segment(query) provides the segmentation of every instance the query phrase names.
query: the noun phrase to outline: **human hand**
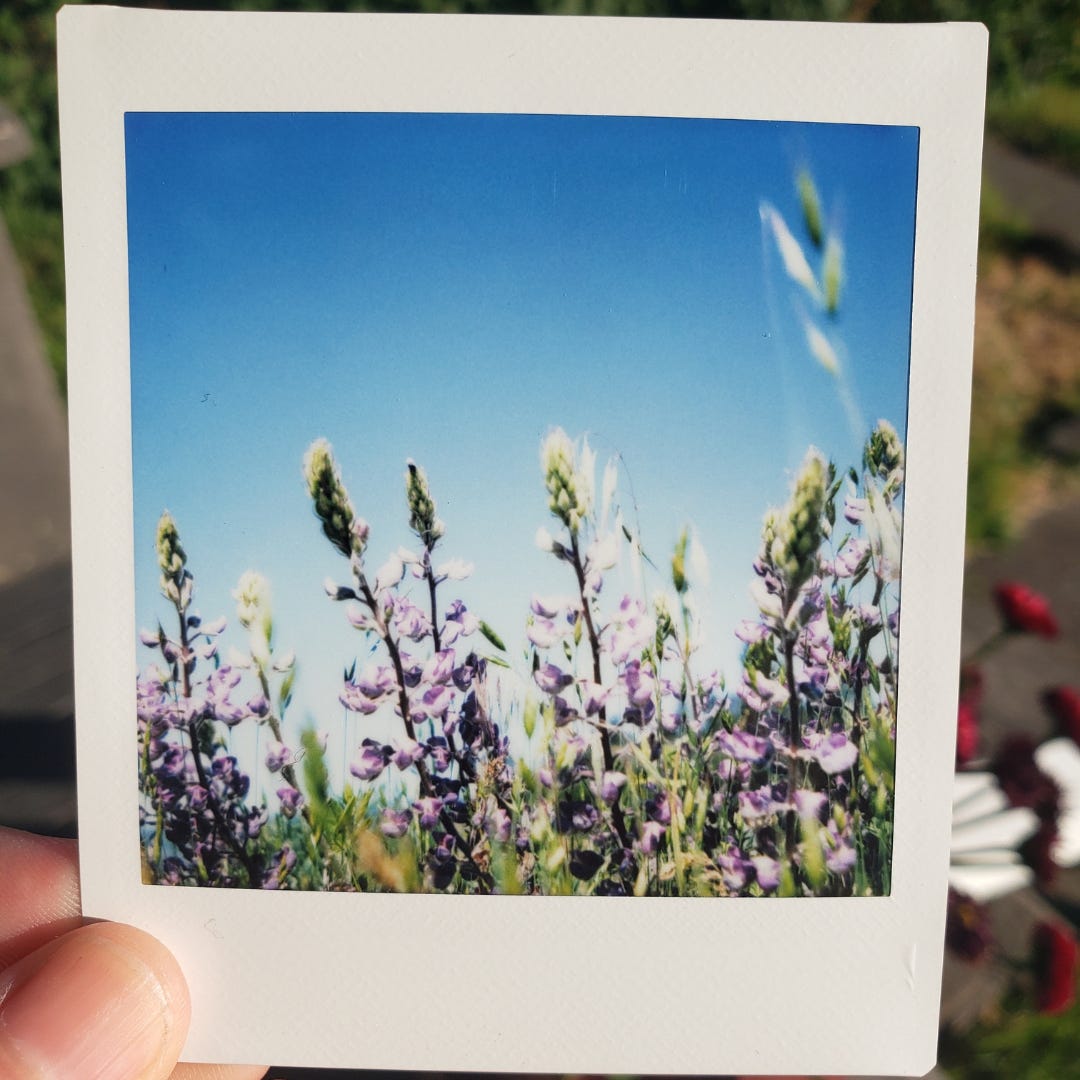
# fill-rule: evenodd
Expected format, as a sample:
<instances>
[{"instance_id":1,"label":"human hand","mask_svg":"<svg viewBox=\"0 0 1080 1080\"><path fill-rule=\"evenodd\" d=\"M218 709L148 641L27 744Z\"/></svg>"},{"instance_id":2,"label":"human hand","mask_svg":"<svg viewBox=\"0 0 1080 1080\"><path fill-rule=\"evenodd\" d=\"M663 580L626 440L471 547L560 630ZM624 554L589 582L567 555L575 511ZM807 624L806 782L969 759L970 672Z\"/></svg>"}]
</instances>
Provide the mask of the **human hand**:
<instances>
[{"instance_id":1,"label":"human hand","mask_svg":"<svg viewBox=\"0 0 1080 1080\"><path fill-rule=\"evenodd\" d=\"M0 828L0 1080L25 1080L54 1077L75 1080L256 1080L265 1074L265 1067L176 1064L186 1036L190 1014L189 992L177 962L160 942L134 927L104 922L84 923L80 909L76 843Z\"/></svg>"}]
</instances>

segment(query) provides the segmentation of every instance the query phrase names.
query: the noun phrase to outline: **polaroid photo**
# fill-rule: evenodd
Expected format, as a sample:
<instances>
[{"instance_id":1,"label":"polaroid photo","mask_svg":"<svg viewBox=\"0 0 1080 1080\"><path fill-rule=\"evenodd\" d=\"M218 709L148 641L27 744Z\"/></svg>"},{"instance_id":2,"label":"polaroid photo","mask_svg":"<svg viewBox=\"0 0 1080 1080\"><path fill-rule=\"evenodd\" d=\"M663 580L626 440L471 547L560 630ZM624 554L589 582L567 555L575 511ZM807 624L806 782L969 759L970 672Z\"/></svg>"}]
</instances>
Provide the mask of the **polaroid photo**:
<instances>
[{"instance_id":1,"label":"polaroid photo","mask_svg":"<svg viewBox=\"0 0 1080 1080\"><path fill-rule=\"evenodd\" d=\"M85 914L133 923L159 936L177 954L193 990L188 1060L430 1070L628 1073L923 1073L934 1064L949 842L975 261L986 42L981 26L851 26L561 18L251 15L70 8L60 14L60 86L68 292L81 859Z\"/></svg>"}]
</instances>

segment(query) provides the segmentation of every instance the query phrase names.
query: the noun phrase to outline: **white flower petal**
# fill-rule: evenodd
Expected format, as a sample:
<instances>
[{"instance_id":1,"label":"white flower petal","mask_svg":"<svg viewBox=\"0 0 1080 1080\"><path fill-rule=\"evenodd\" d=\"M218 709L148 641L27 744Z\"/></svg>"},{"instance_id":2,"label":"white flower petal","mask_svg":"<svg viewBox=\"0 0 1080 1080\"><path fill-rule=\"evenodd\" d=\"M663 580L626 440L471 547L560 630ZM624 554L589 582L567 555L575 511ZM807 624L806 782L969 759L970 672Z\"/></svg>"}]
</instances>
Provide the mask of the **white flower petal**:
<instances>
[{"instance_id":1,"label":"white flower petal","mask_svg":"<svg viewBox=\"0 0 1080 1080\"><path fill-rule=\"evenodd\" d=\"M832 375L838 376L840 372L840 362L834 347L824 333L810 319L804 319L804 328L808 347L813 357Z\"/></svg>"},{"instance_id":2,"label":"white flower petal","mask_svg":"<svg viewBox=\"0 0 1080 1080\"><path fill-rule=\"evenodd\" d=\"M952 832L951 848L953 852L960 853L999 849L1015 849L1027 839L1038 831L1040 821L1034 811L1028 808L1018 807L990 815L984 818L954 826Z\"/></svg>"},{"instance_id":3,"label":"white flower petal","mask_svg":"<svg viewBox=\"0 0 1080 1080\"><path fill-rule=\"evenodd\" d=\"M1053 849L1053 858L1059 866L1070 867L1080 863L1080 749L1070 738L1057 738L1041 744L1035 751L1035 759L1040 768L1056 782L1061 790L1061 810L1058 822L1058 838Z\"/></svg>"},{"instance_id":4,"label":"white flower petal","mask_svg":"<svg viewBox=\"0 0 1080 1080\"><path fill-rule=\"evenodd\" d=\"M959 783L954 784L954 794L952 819L954 828L965 823L980 819L1008 808L1009 804L1007 798L991 774L974 773L972 774L958 774L957 779L972 777L978 780L977 784L968 783L964 785L969 793L958 798Z\"/></svg>"},{"instance_id":5,"label":"white flower petal","mask_svg":"<svg viewBox=\"0 0 1080 1080\"><path fill-rule=\"evenodd\" d=\"M980 865L978 866L951 866L949 873L949 881L954 888L982 904L1006 895L1029 885L1034 879L1034 874L1030 868L1024 865Z\"/></svg>"}]
</instances>

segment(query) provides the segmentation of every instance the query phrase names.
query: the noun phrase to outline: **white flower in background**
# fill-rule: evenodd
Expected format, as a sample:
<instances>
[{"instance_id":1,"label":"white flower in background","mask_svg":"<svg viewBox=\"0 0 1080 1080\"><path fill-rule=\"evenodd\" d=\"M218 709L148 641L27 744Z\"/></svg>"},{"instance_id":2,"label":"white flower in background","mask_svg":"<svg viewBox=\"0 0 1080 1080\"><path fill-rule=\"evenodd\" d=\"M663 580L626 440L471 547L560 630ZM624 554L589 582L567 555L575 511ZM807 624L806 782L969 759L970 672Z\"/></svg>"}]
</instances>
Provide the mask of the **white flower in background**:
<instances>
[{"instance_id":1,"label":"white flower in background","mask_svg":"<svg viewBox=\"0 0 1080 1080\"><path fill-rule=\"evenodd\" d=\"M955 889L977 901L985 903L1029 885L1034 879L1033 871L1023 863L1018 848L1039 830L1039 818L1030 808L1012 807L993 774L978 772L960 772L954 777L951 852L949 879Z\"/></svg>"},{"instance_id":2,"label":"white flower in background","mask_svg":"<svg viewBox=\"0 0 1080 1080\"><path fill-rule=\"evenodd\" d=\"M816 301L821 302L821 291L815 275L808 262L801 246L791 232L780 213L768 202L763 201L760 205L761 219L771 230L788 276L807 291Z\"/></svg>"},{"instance_id":3,"label":"white flower in background","mask_svg":"<svg viewBox=\"0 0 1080 1080\"><path fill-rule=\"evenodd\" d=\"M1064 868L1080 864L1080 748L1070 738L1055 738L1039 745L1034 754L1037 765L1059 786L1061 797L1057 827L1057 838L1051 850L1052 858L1057 865Z\"/></svg>"}]
</instances>

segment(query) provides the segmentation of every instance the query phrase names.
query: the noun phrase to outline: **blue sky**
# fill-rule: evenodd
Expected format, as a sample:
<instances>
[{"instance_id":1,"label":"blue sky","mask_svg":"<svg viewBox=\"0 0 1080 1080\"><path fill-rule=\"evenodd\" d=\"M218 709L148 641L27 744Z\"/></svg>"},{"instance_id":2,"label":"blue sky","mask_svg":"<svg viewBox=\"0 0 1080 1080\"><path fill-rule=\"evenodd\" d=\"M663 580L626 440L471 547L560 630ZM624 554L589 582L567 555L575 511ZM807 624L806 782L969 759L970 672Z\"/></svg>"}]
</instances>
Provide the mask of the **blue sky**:
<instances>
[{"instance_id":1,"label":"blue sky","mask_svg":"<svg viewBox=\"0 0 1080 1080\"><path fill-rule=\"evenodd\" d=\"M410 456L426 467L446 530L445 551L477 565L460 594L520 652L530 594L571 591L565 568L534 547L536 528L549 525L537 451L553 425L589 438L601 461L621 453L623 505L632 486L646 550L663 566L683 525L696 527L712 569L702 600L712 662L730 672L738 658L733 626L754 611L747 593L763 512L786 499L792 473L812 443L843 466L857 461L864 431L854 431L834 379L808 353L800 318L810 313L834 338L865 429L881 416L905 430L918 131L910 128L642 118L457 115L128 114L126 122L131 316L135 564L138 625L166 616L154 563L154 525L166 506L177 517L204 616L234 612L230 593L243 570L258 569L271 581L279 642L296 647L300 662L293 722L339 729L339 681L360 640L321 590L326 575L345 580L344 563L321 536L301 480L301 456L316 436L332 441L357 510L370 521L373 563L409 540L402 473ZM809 167L846 253L847 281L838 318L829 322L791 283L759 213L763 199L775 206L815 262L804 232L793 178Z\"/></svg>"}]
</instances>

